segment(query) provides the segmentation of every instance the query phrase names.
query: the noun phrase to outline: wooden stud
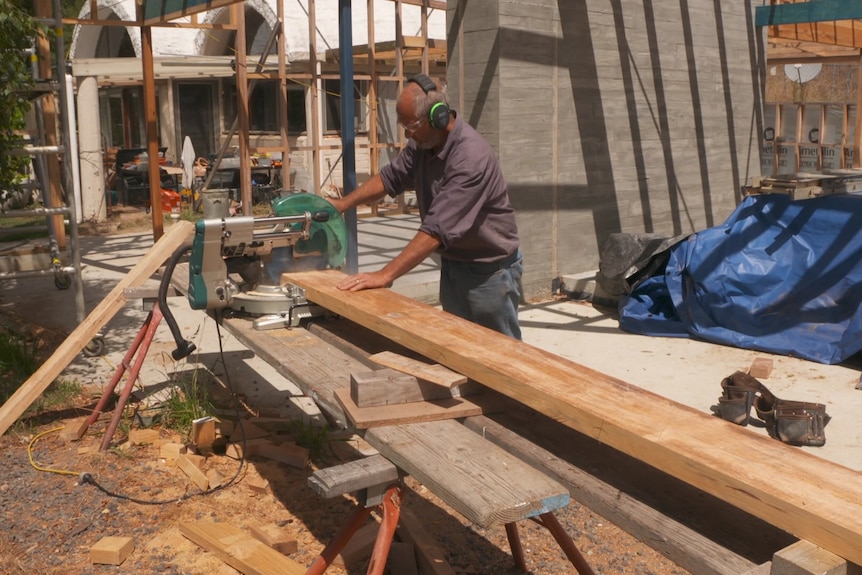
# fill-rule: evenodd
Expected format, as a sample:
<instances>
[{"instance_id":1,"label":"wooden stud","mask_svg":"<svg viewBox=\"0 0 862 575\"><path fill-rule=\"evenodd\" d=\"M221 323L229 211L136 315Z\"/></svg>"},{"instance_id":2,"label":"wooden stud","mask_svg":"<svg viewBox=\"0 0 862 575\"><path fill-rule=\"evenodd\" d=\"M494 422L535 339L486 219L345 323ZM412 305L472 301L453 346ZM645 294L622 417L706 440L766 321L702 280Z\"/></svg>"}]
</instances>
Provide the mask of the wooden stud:
<instances>
[{"instance_id":1,"label":"wooden stud","mask_svg":"<svg viewBox=\"0 0 862 575\"><path fill-rule=\"evenodd\" d=\"M241 530L226 523L198 522L179 525L183 535L198 545L217 556L241 573L263 575L303 575L306 571L305 567L297 563Z\"/></svg>"},{"instance_id":2,"label":"wooden stud","mask_svg":"<svg viewBox=\"0 0 862 575\"><path fill-rule=\"evenodd\" d=\"M108 536L101 539L91 547L89 551L91 564L96 564L121 565L134 549L134 543L131 537Z\"/></svg>"}]
</instances>

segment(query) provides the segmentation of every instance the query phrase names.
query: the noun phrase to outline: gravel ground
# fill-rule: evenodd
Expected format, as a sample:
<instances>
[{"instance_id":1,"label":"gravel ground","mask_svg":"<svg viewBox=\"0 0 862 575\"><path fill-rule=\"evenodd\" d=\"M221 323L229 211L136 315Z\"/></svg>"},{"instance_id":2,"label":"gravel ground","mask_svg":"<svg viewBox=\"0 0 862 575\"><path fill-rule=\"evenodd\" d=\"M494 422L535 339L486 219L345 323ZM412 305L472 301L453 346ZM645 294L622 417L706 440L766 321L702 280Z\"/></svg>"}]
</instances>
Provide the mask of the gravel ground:
<instances>
[{"instance_id":1,"label":"gravel ground","mask_svg":"<svg viewBox=\"0 0 862 575\"><path fill-rule=\"evenodd\" d=\"M181 536L179 524L199 520L226 522L240 528L275 523L298 540L298 551L290 557L304 566L310 564L346 518L354 503L349 498L322 499L306 485L310 469L299 470L266 460L251 459L231 486L211 494L175 501L197 490L173 463L160 458L155 446L141 446L97 452L106 424L97 422L79 442L64 443L57 433L47 433L29 447L33 434L58 428L65 422L49 414L32 423L31 433L21 433L19 425L0 439L0 507L3 519L0 540L0 572L11 575L107 573L164 574L182 575L236 573L232 568ZM409 477L405 505L420 517L456 574L517 574L513 565L503 527L486 530L470 524ZM575 502L556 515L597 574L683 575L688 573ZM527 565L534 574L575 573L548 532L530 521L519 524ZM89 548L104 536L132 536L136 549L120 567L89 564ZM204 469L217 469L225 478L237 475L238 461L224 456L211 456L204 462ZM79 472L88 471L111 496L89 484L79 485ZM334 565L326 573L366 573L365 560L346 570ZM270 490L262 495L249 487L258 476L269 480ZM349 442L334 442L337 458L347 457ZM30 463L29 452L38 467L71 471L71 476L39 470ZM157 500L173 502L153 505L130 501L129 497L141 501ZM124 438L119 430L114 438L117 444ZM330 458L324 465L337 463Z\"/></svg>"}]
</instances>

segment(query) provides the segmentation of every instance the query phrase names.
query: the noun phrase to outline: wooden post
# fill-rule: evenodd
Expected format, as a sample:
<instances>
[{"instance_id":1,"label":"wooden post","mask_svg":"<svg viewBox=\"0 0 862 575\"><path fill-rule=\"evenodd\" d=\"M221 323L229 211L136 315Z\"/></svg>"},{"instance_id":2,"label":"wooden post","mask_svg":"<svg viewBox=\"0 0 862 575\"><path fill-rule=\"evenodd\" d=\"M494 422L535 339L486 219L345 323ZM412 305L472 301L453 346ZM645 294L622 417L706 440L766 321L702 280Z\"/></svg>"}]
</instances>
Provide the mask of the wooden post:
<instances>
[{"instance_id":1,"label":"wooden post","mask_svg":"<svg viewBox=\"0 0 862 575\"><path fill-rule=\"evenodd\" d=\"M245 2L232 4L232 17L236 23L235 46L237 101L238 134L239 146L239 166L241 197L244 215L248 216L252 214L251 180L249 145L249 115L246 42L245 15Z\"/></svg>"},{"instance_id":2,"label":"wooden post","mask_svg":"<svg viewBox=\"0 0 862 575\"><path fill-rule=\"evenodd\" d=\"M48 207L60 207L66 204L61 185L61 174L58 155L49 153L45 157L49 182L41 182L42 188L43 200ZM56 101L54 93L50 92L41 98L44 133L44 141L40 143L46 146L55 146L59 144L57 136L57 118ZM51 68L52 54L49 39L40 33L36 40L36 46L38 58L38 71L41 80L51 80L53 75ZM49 227L57 243L57 247L62 250L67 246L64 219L62 215L48 216ZM34 11L37 18L53 18L52 0L34 0ZM56 79L61 83L65 79L61 77ZM69 217L76 217L74 213Z\"/></svg>"},{"instance_id":3,"label":"wooden post","mask_svg":"<svg viewBox=\"0 0 862 575\"><path fill-rule=\"evenodd\" d=\"M152 30L150 26L141 26L141 42L144 107L147 141L148 167L148 179L150 191L150 201L154 240L158 240L164 233L163 220L161 206L161 178L159 162L159 154L156 101L155 92L154 62L152 48ZM136 4L138 12L138 21L143 22L142 4Z\"/></svg>"}]
</instances>

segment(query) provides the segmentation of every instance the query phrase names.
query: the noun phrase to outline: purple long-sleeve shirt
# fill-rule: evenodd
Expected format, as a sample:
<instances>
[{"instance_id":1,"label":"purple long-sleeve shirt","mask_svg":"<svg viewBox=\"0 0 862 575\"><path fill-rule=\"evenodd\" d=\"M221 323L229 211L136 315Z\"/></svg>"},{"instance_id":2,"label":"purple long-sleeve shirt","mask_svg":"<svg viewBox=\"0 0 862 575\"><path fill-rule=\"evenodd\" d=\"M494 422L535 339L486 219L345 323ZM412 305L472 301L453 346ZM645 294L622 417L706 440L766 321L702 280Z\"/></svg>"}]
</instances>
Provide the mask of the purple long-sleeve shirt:
<instances>
[{"instance_id":1,"label":"purple long-sleeve shirt","mask_svg":"<svg viewBox=\"0 0 862 575\"><path fill-rule=\"evenodd\" d=\"M410 140L399 156L382 168L380 174L388 194L394 197L410 189L415 190L422 223L419 230L437 237L441 242L440 252L443 257L456 261L493 262L504 258L515 252L519 245L519 240L514 212L510 203L507 186L495 155L490 146L473 127L458 117L442 149L438 152L417 148L414 141Z\"/></svg>"}]
</instances>

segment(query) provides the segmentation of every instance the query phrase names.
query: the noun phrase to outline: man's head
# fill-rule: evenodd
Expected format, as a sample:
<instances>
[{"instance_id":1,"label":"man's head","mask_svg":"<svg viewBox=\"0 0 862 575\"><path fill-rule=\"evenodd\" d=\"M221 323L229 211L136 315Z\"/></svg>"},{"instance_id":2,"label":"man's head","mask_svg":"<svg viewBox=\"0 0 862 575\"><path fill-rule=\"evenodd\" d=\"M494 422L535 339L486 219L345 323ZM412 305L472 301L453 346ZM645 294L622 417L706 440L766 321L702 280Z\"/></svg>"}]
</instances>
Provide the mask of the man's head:
<instances>
[{"instance_id":1,"label":"man's head","mask_svg":"<svg viewBox=\"0 0 862 575\"><path fill-rule=\"evenodd\" d=\"M440 147L445 141L448 134L448 128L450 115L445 92L425 76L420 76L407 82L397 102L396 109L399 123L404 127L406 137L413 139L419 149L432 149Z\"/></svg>"}]
</instances>

